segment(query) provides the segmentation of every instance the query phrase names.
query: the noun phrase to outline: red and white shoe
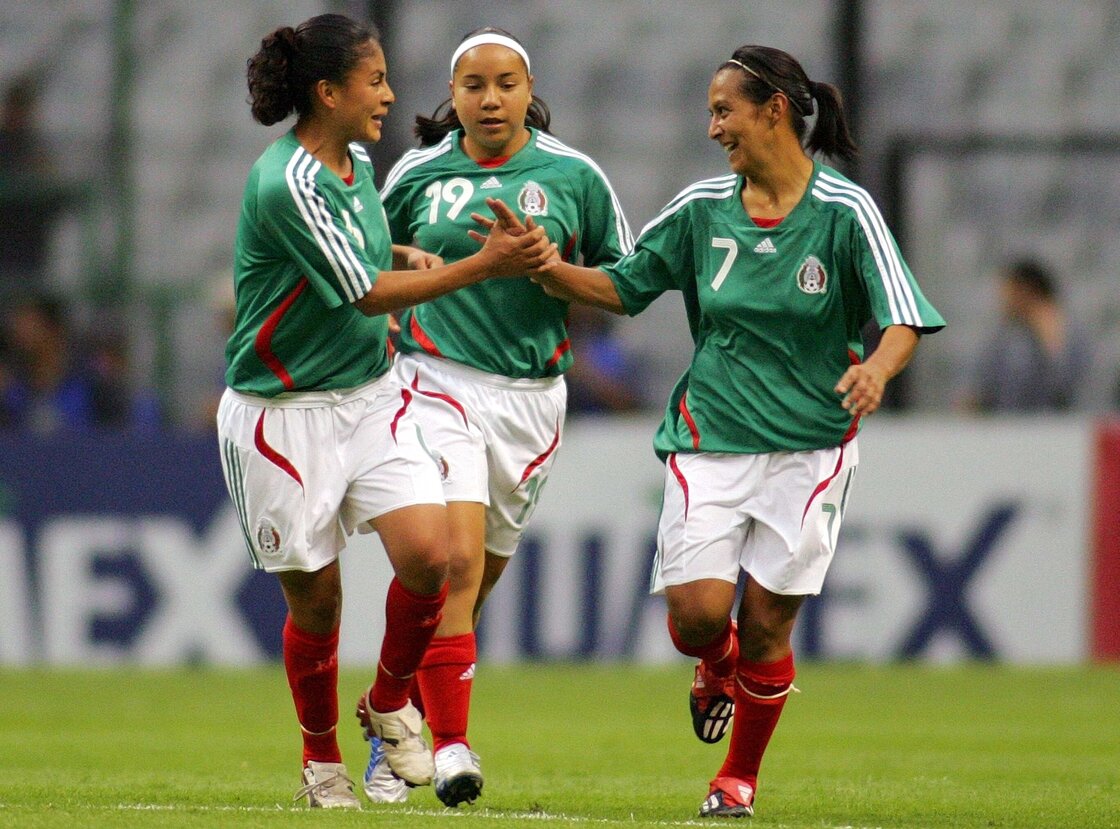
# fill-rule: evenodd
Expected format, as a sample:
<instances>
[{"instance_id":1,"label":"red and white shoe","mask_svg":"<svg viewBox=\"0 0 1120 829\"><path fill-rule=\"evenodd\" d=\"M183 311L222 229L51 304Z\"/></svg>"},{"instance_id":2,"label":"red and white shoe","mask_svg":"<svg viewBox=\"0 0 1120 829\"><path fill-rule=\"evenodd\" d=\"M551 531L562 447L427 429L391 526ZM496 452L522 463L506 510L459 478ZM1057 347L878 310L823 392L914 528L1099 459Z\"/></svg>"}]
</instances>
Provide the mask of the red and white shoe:
<instances>
[{"instance_id":1,"label":"red and white shoe","mask_svg":"<svg viewBox=\"0 0 1120 829\"><path fill-rule=\"evenodd\" d=\"M718 777L711 781L709 795L701 805L699 811L699 817L741 818L753 816L753 804L755 789L751 782L729 777Z\"/></svg>"}]
</instances>

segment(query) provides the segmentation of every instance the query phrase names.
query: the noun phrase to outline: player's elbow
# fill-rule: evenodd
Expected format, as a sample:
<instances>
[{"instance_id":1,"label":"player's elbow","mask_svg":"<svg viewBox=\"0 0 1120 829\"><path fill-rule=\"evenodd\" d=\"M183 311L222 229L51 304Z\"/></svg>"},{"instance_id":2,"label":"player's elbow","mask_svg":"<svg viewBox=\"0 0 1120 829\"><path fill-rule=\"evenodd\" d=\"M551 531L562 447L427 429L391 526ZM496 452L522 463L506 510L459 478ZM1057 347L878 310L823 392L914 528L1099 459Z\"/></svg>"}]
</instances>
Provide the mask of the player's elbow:
<instances>
[{"instance_id":1,"label":"player's elbow","mask_svg":"<svg viewBox=\"0 0 1120 829\"><path fill-rule=\"evenodd\" d=\"M371 317L389 313L393 311L399 304L387 300L376 295L376 288L368 292L354 303L355 307L362 313L367 316Z\"/></svg>"}]
</instances>

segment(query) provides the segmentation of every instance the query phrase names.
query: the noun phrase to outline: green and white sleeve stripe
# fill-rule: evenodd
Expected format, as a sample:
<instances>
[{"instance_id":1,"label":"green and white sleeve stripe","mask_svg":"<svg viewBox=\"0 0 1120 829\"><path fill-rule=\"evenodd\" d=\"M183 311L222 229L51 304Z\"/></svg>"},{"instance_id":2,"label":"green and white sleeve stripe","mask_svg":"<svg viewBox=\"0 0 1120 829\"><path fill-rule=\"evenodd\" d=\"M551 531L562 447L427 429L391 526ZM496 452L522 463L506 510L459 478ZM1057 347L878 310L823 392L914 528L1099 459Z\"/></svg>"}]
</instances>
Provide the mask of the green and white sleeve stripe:
<instances>
[{"instance_id":1,"label":"green and white sleeve stripe","mask_svg":"<svg viewBox=\"0 0 1120 829\"><path fill-rule=\"evenodd\" d=\"M452 133L448 133L439 143L427 148L414 149L407 151L391 169L386 178L381 191L383 202L387 197L391 190L398 184L405 174L414 168L451 151L452 147L451 140Z\"/></svg>"},{"instance_id":2,"label":"green and white sleeve stripe","mask_svg":"<svg viewBox=\"0 0 1120 829\"><path fill-rule=\"evenodd\" d=\"M322 164L301 148L293 155L286 168L285 174L290 192L300 214L339 282L348 301L352 303L364 296L372 289L372 283L366 270L354 252L345 233L336 226L325 200L316 189L315 177Z\"/></svg>"},{"instance_id":3,"label":"green and white sleeve stripe","mask_svg":"<svg viewBox=\"0 0 1120 829\"><path fill-rule=\"evenodd\" d=\"M894 323L918 326L922 325L921 314L908 278L885 222L876 206L867 192L854 184L821 172L814 186L813 196L825 202L839 203L851 208L864 233L877 266Z\"/></svg>"},{"instance_id":4,"label":"green and white sleeve stripe","mask_svg":"<svg viewBox=\"0 0 1120 829\"><path fill-rule=\"evenodd\" d=\"M537 140L537 148L543 151L558 155L577 159L583 161L600 177L610 196L615 215L615 228L620 247L623 254L629 253L633 248L634 239L630 228L625 218L620 201L605 174L595 161L588 156L569 147L550 135L540 131Z\"/></svg>"},{"instance_id":5,"label":"green and white sleeve stripe","mask_svg":"<svg viewBox=\"0 0 1120 829\"><path fill-rule=\"evenodd\" d=\"M733 194L737 178L734 174L701 181L689 186L672 199L661 212L645 225L639 234L639 238L677 212L688 203L698 198L721 199L726 198Z\"/></svg>"}]
</instances>

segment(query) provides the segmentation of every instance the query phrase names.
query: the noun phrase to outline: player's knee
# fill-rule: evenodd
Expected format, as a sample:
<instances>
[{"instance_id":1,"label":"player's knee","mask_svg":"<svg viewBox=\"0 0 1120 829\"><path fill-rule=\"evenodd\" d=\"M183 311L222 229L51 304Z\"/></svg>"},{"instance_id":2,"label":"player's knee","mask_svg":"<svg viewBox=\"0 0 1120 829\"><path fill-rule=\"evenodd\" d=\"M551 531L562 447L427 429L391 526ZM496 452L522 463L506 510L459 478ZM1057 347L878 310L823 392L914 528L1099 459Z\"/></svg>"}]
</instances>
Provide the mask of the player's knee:
<instances>
[{"instance_id":1,"label":"player's knee","mask_svg":"<svg viewBox=\"0 0 1120 829\"><path fill-rule=\"evenodd\" d=\"M452 545L448 558L448 577L453 590L460 589L469 590L476 593L482 576L482 549L469 549Z\"/></svg>"},{"instance_id":2,"label":"player's knee","mask_svg":"<svg viewBox=\"0 0 1120 829\"><path fill-rule=\"evenodd\" d=\"M449 560L446 544L433 543L412 548L406 562L400 569L397 574L404 585L414 592L430 594L438 591L448 579L449 567Z\"/></svg>"},{"instance_id":3,"label":"player's knee","mask_svg":"<svg viewBox=\"0 0 1120 829\"><path fill-rule=\"evenodd\" d=\"M290 608L291 615L299 628L310 632L321 633L335 630L339 626L341 619L341 595L324 591L306 597L299 607Z\"/></svg>"},{"instance_id":4,"label":"player's knee","mask_svg":"<svg viewBox=\"0 0 1120 829\"><path fill-rule=\"evenodd\" d=\"M670 616L678 638L685 645L693 647L701 647L710 643L726 629L728 617L725 611L698 603L680 602L670 602Z\"/></svg>"},{"instance_id":5,"label":"player's knee","mask_svg":"<svg viewBox=\"0 0 1120 829\"><path fill-rule=\"evenodd\" d=\"M771 661L775 654L785 653L789 650L792 627L792 620L774 618L740 617L738 627L741 658L753 661Z\"/></svg>"}]
</instances>

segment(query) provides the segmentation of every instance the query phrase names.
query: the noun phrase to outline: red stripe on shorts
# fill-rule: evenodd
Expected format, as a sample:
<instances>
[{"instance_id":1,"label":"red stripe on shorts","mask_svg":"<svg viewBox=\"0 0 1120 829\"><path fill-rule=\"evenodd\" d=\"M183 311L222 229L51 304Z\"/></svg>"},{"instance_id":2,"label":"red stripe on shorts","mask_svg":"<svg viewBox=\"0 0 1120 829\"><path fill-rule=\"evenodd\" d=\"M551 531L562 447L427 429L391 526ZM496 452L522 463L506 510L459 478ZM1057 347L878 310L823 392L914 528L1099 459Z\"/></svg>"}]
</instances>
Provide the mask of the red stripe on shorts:
<instances>
[{"instance_id":1,"label":"red stripe on shorts","mask_svg":"<svg viewBox=\"0 0 1120 829\"><path fill-rule=\"evenodd\" d=\"M418 387L419 375L417 371L411 384L411 388L417 392L427 397L441 400L447 403L457 410L461 416L465 425L470 425L463 405L456 399L452 396L445 393L423 390Z\"/></svg>"},{"instance_id":2,"label":"red stripe on shorts","mask_svg":"<svg viewBox=\"0 0 1120 829\"><path fill-rule=\"evenodd\" d=\"M540 465L544 463L557 447L560 439L560 427L558 422L557 424L556 431L552 442L548 448L528 465L525 469L518 484L511 492L515 492L531 475Z\"/></svg>"},{"instance_id":3,"label":"red stripe on shorts","mask_svg":"<svg viewBox=\"0 0 1120 829\"><path fill-rule=\"evenodd\" d=\"M280 304L268 317L257 333L254 343L254 349L259 358L274 374L282 383L285 389L291 390L296 386L285 366L272 350L272 338L282 318L297 298L307 286L308 282L307 277L301 277L294 289L288 294Z\"/></svg>"},{"instance_id":4,"label":"red stripe on shorts","mask_svg":"<svg viewBox=\"0 0 1120 829\"><path fill-rule=\"evenodd\" d=\"M394 416L390 427L392 436L395 443L398 423L401 418L405 413L411 402L413 396L408 388L401 388L402 406Z\"/></svg>"},{"instance_id":5,"label":"red stripe on shorts","mask_svg":"<svg viewBox=\"0 0 1120 829\"><path fill-rule=\"evenodd\" d=\"M687 482L676 461L676 452L669 454L668 463L670 468L681 487L683 492L685 506L684 517L687 521L689 506L689 490Z\"/></svg>"},{"instance_id":6,"label":"red stripe on shorts","mask_svg":"<svg viewBox=\"0 0 1120 829\"><path fill-rule=\"evenodd\" d=\"M803 526L809 507L818 494L822 492L827 488L840 472L844 455L844 448L843 445L839 447L840 453L834 470L826 479L820 482L814 490L807 502L804 509L802 519L802 526Z\"/></svg>"},{"instance_id":7,"label":"red stripe on shorts","mask_svg":"<svg viewBox=\"0 0 1120 829\"><path fill-rule=\"evenodd\" d=\"M264 420L266 411L262 411L258 419L255 429L254 441L257 449L265 458L290 476L303 488L302 479L298 471L292 463L267 443L264 434Z\"/></svg>"}]
</instances>

